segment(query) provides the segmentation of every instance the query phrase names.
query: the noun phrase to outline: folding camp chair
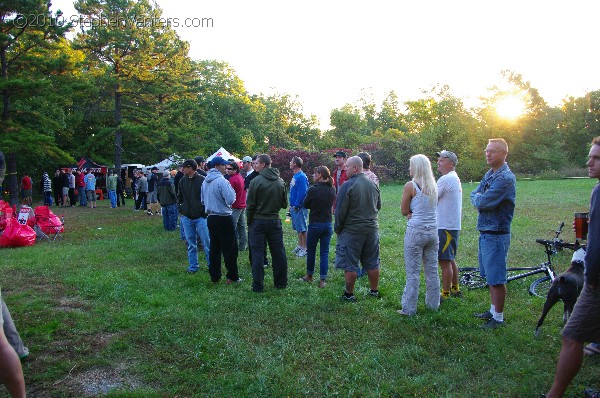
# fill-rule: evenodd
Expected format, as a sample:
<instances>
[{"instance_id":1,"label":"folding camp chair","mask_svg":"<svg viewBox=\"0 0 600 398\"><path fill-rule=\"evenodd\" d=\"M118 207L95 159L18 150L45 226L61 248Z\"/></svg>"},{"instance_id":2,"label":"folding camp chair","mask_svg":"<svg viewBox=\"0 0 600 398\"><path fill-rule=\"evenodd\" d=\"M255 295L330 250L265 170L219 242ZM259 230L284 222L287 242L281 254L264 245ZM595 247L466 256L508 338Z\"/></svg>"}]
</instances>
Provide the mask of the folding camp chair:
<instances>
[{"instance_id":1,"label":"folding camp chair","mask_svg":"<svg viewBox=\"0 0 600 398\"><path fill-rule=\"evenodd\" d=\"M63 239L62 233L64 232L64 215L61 215L60 218L51 211L48 206L38 206L35 210L35 226L34 228L39 239L48 239L48 241L55 241L60 238Z\"/></svg>"}]
</instances>

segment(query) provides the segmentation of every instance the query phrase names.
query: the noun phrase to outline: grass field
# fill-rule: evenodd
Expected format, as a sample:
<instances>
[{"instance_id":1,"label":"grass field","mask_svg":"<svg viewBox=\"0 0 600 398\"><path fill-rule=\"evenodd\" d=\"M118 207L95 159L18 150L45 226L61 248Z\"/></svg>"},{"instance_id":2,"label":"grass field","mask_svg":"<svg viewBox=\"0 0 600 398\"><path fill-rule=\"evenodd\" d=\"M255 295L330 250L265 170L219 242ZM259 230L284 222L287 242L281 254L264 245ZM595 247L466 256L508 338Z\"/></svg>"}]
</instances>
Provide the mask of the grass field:
<instances>
[{"instance_id":1,"label":"grass field","mask_svg":"<svg viewBox=\"0 0 600 398\"><path fill-rule=\"evenodd\" d=\"M487 290L466 291L463 298L446 301L437 313L425 309L422 285L417 317L407 319L396 314L404 285L403 246L405 220L400 214L401 185L382 186L383 207L380 216L381 248L381 299L367 298L368 284L364 278L357 283L357 303L342 303L338 298L343 289L343 274L331 268L329 282L325 289L296 280L305 273L305 261L289 255L289 284L286 290L273 289L270 267L266 272L265 293L256 294L250 291L251 275L246 252L240 253L239 266L243 283L237 285L211 284L207 271L186 275L186 252L178 234L164 232L161 219L132 211L130 199L126 208L110 209L106 200L95 210L80 208L52 209L66 216L65 240L54 243L38 242L34 247L0 250L1 290L31 355L23 364L30 397L79 397L88 396L135 397L537 397L550 387L560 346L561 310L557 305L547 319L540 338L532 334L544 301L528 295L527 288L535 277L510 283L505 313L506 327L484 332L472 314L490 308ZM534 238L550 238L561 220L566 222L564 240L574 240L571 224L574 212L587 210L593 179L545 181L519 181L509 265L533 265L545 259L542 248ZM467 200L476 184L464 183L464 218L457 262L463 266L476 266L477 252L476 213ZM570 397L581 396L584 386L599 387L600 358L586 358L582 370L566 394ZM288 254L295 246L295 237L287 224L284 233ZM556 256L561 267L567 267L571 253L565 252ZM0 386L0 398L8 395ZM335 238L330 255L333 261Z\"/></svg>"}]
</instances>

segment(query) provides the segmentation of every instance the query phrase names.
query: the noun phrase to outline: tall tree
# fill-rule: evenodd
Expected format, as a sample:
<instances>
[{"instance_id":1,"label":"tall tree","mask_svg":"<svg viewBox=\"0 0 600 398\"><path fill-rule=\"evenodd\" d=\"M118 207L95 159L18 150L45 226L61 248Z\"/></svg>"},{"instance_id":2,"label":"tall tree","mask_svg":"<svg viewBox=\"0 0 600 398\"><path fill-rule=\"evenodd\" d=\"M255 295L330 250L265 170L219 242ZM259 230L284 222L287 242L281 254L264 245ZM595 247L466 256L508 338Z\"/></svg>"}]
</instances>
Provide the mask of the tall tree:
<instances>
[{"instance_id":1,"label":"tall tree","mask_svg":"<svg viewBox=\"0 0 600 398\"><path fill-rule=\"evenodd\" d=\"M7 154L7 182L11 204L18 202L16 153L27 148L42 148L65 155L56 145L52 136L44 132L44 124L35 112L30 112L25 119L30 125L24 125L14 118L15 114L13 104L18 98L26 98L47 88L49 74L60 67L60 56L58 60L42 54L46 50L52 50L57 43L61 43L62 38L69 25L63 25L49 10L50 2L41 0L17 0L0 3L0 90L2 98L0 146L4 147Z\"/></svg>"},{"instance_id":2,"label":"tall tree","mask_svg":"<svg viewBox=\"0 0 600 398\"><path fill-rule=\"evenodd\" d=\"M85 19L96 22L79 33L75 40L76 46L84 51L96 67L106 71L105 81L113 102L113 124L111 128L114 135L114 160L115 168L120 169L125 142L129 145L147 142L158 146L167 141L167 123L164 119L167 105L183 96L186 90L180 82L185 81L184 76L189 75L190 65L188 55L188 44L180 39L172 28L161 20L162 10L157 6L151 5L148 0L78 0L75 4L75 8ZM126 139L124 142L124 133L128 133Z\"/></svg>"}]
</instances>

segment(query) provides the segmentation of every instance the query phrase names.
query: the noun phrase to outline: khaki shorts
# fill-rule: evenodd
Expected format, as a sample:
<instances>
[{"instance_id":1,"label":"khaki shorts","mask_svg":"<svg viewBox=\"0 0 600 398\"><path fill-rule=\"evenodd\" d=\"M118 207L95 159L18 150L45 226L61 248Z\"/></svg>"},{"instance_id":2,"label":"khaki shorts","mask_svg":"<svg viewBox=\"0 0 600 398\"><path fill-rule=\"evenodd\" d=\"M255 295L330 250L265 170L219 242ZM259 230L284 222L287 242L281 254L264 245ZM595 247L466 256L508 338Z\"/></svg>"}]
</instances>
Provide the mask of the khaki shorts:
<instances>
[{"instance_id":1,"label":"khaki shorts","mask_svg":"<svg viewBox=\"0 0 600 398\"><path fill-rule=\"evenodd\" d=\"M562 336L580 342L600 342L600 286L596 286L593 290L585 285L576 303L572 314L562 332Z\"/></svg>"}]
</instances>

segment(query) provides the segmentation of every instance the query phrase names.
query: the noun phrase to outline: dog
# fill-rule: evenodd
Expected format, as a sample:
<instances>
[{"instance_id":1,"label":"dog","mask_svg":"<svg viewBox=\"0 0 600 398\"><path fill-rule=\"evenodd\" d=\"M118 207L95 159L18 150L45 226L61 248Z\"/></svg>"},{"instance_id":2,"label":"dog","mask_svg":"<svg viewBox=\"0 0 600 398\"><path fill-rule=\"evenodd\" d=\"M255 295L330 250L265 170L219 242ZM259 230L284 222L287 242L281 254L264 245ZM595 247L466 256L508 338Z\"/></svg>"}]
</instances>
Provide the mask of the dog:
<instances>
[{"instance_id":1,"label":"dog","mask_svg":"<svg viewBox=\"0 0 600 398\"><path fill-rule=\"evenodd\" d=\"M538 322L534 333L536 337L539 337L544 320L551 308L561 299L564 305L563 314L563 321L565 325L573 310L575 304L584 284L584 264L583 260L585 255L585 250L581 248L574 251L570 267L563 273L557 276L552 285L548 293L543 309L542 314Z\"/></svg>"}]
</instances>

